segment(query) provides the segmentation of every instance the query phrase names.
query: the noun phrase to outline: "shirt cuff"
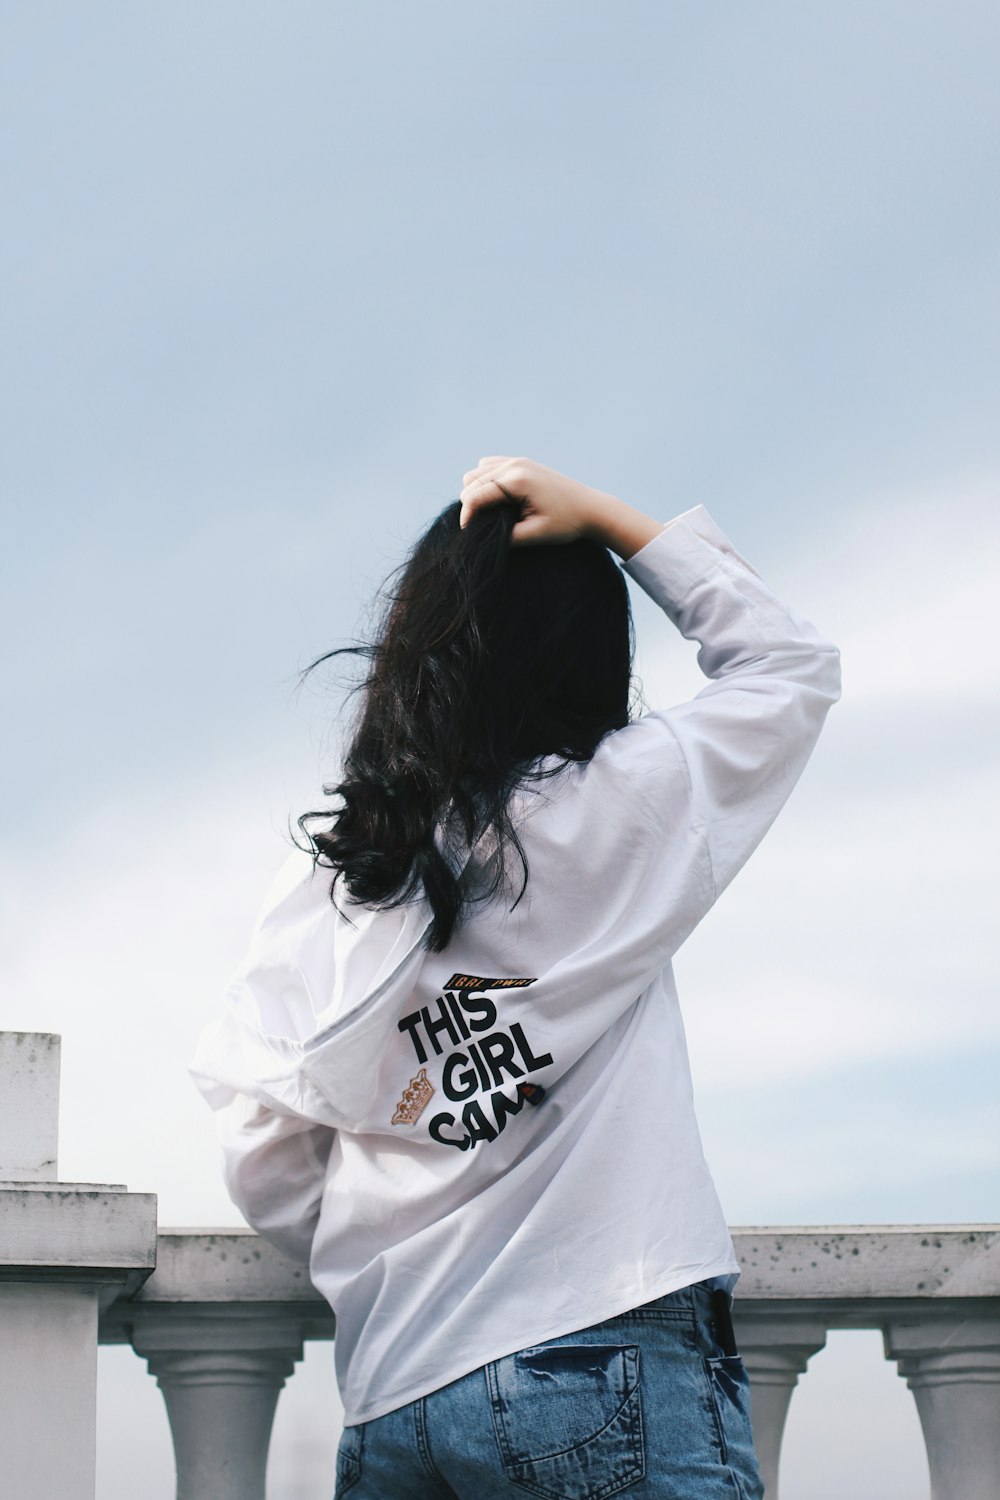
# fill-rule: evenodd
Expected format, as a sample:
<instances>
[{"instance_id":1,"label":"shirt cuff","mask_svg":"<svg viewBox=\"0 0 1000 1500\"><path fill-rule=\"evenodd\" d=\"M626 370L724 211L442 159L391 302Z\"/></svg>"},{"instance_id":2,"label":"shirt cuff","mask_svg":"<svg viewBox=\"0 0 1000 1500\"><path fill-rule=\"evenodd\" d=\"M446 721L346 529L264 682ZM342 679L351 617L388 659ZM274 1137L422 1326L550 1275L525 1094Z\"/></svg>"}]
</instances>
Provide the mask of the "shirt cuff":
<instances>
[{"instance_id":1,"label":"shirt cuff","mask_svg":"<svg viewBox=\"0 0 1000 1500\"><path fill-rule=\"evenodd\" d=\"M730 540L702 505L697 505L668 522L662 530L620 566L636 582L664 609L676 607L693 587L702 581L728 558L758 577L755 571L737 551Z\"/></svg>"}]
</instances>

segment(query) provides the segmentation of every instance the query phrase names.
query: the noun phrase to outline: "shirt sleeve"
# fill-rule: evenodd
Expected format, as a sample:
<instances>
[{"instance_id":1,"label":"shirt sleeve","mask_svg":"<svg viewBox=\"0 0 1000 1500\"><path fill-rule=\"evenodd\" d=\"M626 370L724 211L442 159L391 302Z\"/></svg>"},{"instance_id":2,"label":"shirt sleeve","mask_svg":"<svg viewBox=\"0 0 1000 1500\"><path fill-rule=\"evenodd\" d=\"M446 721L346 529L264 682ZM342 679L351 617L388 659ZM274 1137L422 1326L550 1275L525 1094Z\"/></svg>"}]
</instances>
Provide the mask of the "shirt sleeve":
<instances>
[{"instance_id":1,"label":"shirt sleeve","mask_svg":"<svg viewBox=\"0 0 1000 1500\"><path fill-rule=\"evenodd\" d=\"M252 1228L297 1263L308 1265L335 1134L334 1129L273 1110L245 1094L232 1090L230 1098L216 1106L215 1121L223 1159L223 1179L230 1197Z\"/></svg>"},{"instance_id":2,"label":"shirt sleeve","mask_svg":"<svg viewBox=\"0 0 1000 1500\"><path fill-rule=\"evenodd\" d=\"M621 566L663 610L684 637L699 643L698 665L710 682L693 700L675 706L653 710L625 731L629 773L653 820L665 816L704 846L711 874L710 904L727 886L763 838L804 770L831 706L840 698L840 652L805 619L782 602L699 504L676 518ZM687 912L684 926L689 932L704 910Z\"/></svg>"},{"instance_id":3,"label":"shirt sleeve","mask_svg":"<svg viewBox=\"0 0 1000 1500\"><path fill-rule=\"evenodd\" d=\"M330 1109L301 1074L302 1038L314 1030L317 988L327 980L329 907L308 854L297 852L283 864L261 904L247 953L229 982L224 1013L202 1031L187 1071L211 1109L222 1154L222 1174L229 1195L250 1226L296 1262L308 1264L336 1130L327 1118Z\"/></svg>"}]
</instances>

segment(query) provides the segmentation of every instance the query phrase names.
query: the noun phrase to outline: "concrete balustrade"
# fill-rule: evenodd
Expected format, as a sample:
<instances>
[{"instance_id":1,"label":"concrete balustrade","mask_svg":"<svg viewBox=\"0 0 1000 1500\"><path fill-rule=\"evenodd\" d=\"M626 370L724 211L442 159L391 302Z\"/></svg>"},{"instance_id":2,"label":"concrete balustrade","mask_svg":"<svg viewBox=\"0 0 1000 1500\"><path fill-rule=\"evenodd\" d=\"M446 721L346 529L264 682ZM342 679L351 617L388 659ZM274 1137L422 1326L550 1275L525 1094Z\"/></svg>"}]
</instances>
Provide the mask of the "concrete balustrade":
<instances>
[{"instance_id":1,"label":"concrete balustrade","mask_svg":"<svg viewBox=\"0 0 1000 1500\"><path fill-rule=\"evenodd\" d=\"M144 1360L164 1393L174 1443L178 1500L264 1500L267 1453L276 1402L307 1341L334 1337L334 1317L301 1268L249 1231L174 1230L155 1235L155 1198L116 1187L56 1181L54 1109L58 1098L58 1038L0 1034L0 1331L0 1446L5 1500L93 1500L96 1342L128 1342ZM886 1352L913 1391L928 1452L933 1500L995 1500L1000 1493L1000 1225L743 1228L732 1231L742 1271L734 1313L737 1340L750 1376L755 1434L770 1500L777 1500L781 1439L793 1390L831 1329L881 1329Z\"/></svg>"},{"instance_id":2,"label":"concrete balustrade","mask_svg":"<svg viewBox=\"0 0 1000 1500\"><path fill-rule=\"evenodd\" d=\"M1000 1491L1000 1226L849 1227L734 1229L737 1256L743 1266L734 1315L738 1343L750 1376L755 1434L769 1500L777 1500L782 1431L795 1384L832 1329L882 1328L887 1352L913 1388L928 1450L934 1500L995 1500ZM180 1500L263 1498L267 1440L277 1395L306 1339L334 1337L334 1319L303 1270L246 1231L209 1232L194 1230L161 1234L158 1270L129 1298L120 1298L102 1318L102 1338L131 1341L165 1390L177 1457Z\"/></svg>"},{"instance_id":3,"label":"concrete balustrade","mask_svg":"<svg viewBox=\"0 0 1000 1500\"><path fill-rule=\"evenodd\" d=\"M928 1454L933 1500L995 1500L1000 1493L1000 1227L993 1225L734 1229L733 1236L742 1269L733 1321L751 1381L755 1436L770 1500L777 1500L781 1434L793 1386L830 1329L881 1329L887 1358L896 1360L915 1397Z\"/></svg>"},{"instance_id":4,"label":"concrete balustrade","mask_svg":"<svg viewBox=\"0 0 1000 1500\"><path fill-rule=\"evenodd\" d=\"M170 1231L160 1236L156 1273L129 1299L120 1299L102 1318L101 1341L130 1342L163 1389L175 1451L178 1500L264 1500L267 1452L279 1392L302 1354L304 1339L332 1339L335 1321L327 1303L314 1291L305 1268L292 1264L249 1231Z\"/></svg>"},{"instance_id":5,"label":"concrete balustrade","mask_svg":"<svg viewBox=\"0 0 1000 1500\"><path fill-rule=\"evenodd\" d=\"M965 1500L995 1500L1000 1491L1000 1318L980 1313L965 1317L954 1305L929 1316L915 1313L887 1322L884 1329L886 1356L895 1359L915 1398L927 1447L933 1497L945 1500L961 1494Z\"/></svg>"},{"instance_id":6,"label":"concrete balustrade","mask_svg":"<svg viewBox=\"0 0 1000 1500\"><path fill-rule=\"evenodd\" d=\"M59 1038L50 1034L0 1033L0 1449L4 1500L94 1500L98 1319L118 1296L132 1296L154 1267L156 1252L156 1198L149 1194L130 1194L121 1186L57 1181Z\"/></svg>"}]
</instances>

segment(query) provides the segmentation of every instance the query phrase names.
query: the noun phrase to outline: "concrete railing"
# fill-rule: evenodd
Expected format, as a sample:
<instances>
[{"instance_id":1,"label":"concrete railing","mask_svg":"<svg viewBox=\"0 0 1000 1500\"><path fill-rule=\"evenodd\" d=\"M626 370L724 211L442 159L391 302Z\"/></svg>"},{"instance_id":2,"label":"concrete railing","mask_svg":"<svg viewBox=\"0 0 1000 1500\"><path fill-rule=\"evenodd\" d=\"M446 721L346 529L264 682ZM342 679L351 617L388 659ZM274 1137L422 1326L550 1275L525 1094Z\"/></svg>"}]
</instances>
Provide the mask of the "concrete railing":
<instances>
[{"instance_id":1,"label":"concrete railing","mask_svg":"<svg viewBox=\"0 0 1000 1500\"><path fill-rule=\"evenodd\" d=\"M332 1339L335 1320L305 1272L249 1231L176 1230L155 1234L155 1198L122 1189L55 1182L54 1131L25 1129L23 1110L30 1092L36 1124L57 1097L58 1038L0 1034L0 1081L17 1080L0 1091L0 1183L0 1443L7 1500L93 1500L97 1341L131 1343L163 1389L174 1442L179 1500L263 1500L267 1452L277 1399L308 1339ZM755 1436L770 1500L776 1500L781 1437L793 1389L831 1329L882 1329L885 1349L914 1393L928 1453L933 1500L996 1500L1000 1493L1000 1225L743 1228L732 1231L742 1271L734 1314L737 1340L751 1379Z\"/></svg>"},{"instance_id":2,"label":"concrete railing","mask_svg":"<svg viewBox=\"0 0 1000 1500\"><path fill-rule=\"evenodd\" d=\"M914 1393L928 1455L932 1500L992 1500L1000 1495L1000 1225L926 1226L854 1226L736 1229L732 1232L742 1271L733 1315L737 1338L751 1381L755 1440L770 1500L775 1500L781 1440L792 1389L831 1329L881 1329L885 1351Z\"/></svg>"},{"instance_id":3,"label":"concrete railing","mask_svg":"<svg viewBox=\"0 0 1000 1500\"><path fill-rule=\"evenodd\" d=\"M0 1475L0 1491L11 1500L94 1500L98 1323L100 1314L119 1296L133 1294L156 1265L156 1196L128 1193L123 1186L58 1182L56 1154L60 1049L57 1035L0 1032Z\"/></svg>"},{"instance_id":4,"label":"concrete railing","mask_svg":"<svg viewBox=\"0 0 1000 1500\"><path fill-rule=\"evenodd\" d=\"M163 1391L174 1443L178 1500L263 1500L265 1471L272 1424L278 1397L309 1339L333 1339L335 1323L329 1306L313 1287L305 1269L291 1263L250 1231L179 1230L159 1235L156 1271L131 1298L121 1299L101 1318L100 1341L132 1344Z\"/></svg>"},{"instance_id":5,"label":"concrete railing","mask_svg":"<svg viewBox=\"0 0 1000 1500\"><path fill-rule=\"evenodd\" d=\"M882 1329L886 1351L914 1392L928 1452L934 1500L995 1500L1000 1493L1000 1226L738 1228L732 1231L742 1272L734 1315L737 1341L751 1379L754 1428L769 1500L776 1500L782 1432L793 1388L831 1329ZM333 1316L302 1270L248 1232L187 1230L160 1234L156 1272L130 1296L120 1297L101 1318L101 1338L132 1343L164 1390L173 1433L180 1500L259 1500L263 1495L268 1435L279 1391L301 1355L304 1339L334 1337Z\"/></svg>"}]
</instances>

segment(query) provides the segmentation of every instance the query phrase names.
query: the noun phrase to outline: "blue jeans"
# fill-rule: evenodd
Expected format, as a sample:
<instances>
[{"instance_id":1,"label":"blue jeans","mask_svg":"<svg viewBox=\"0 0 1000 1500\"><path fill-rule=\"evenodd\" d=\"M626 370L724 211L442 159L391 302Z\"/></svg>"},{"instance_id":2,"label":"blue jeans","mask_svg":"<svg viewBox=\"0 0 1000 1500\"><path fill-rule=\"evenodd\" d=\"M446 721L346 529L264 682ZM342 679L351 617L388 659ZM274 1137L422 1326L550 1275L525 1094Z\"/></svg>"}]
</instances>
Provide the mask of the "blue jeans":
<instances>
[{"instance_id":1,"label":"blue jeans","mask_svg":"<svg viewBox=\"0 0 1000 1500\"><path fill-rule=\"evenodd\" d=\"M748 1378L732 1339L729 1313L736 1276L722 1276L688 1286L602 1323L501 1358L391 1413L345 1430L337 1456L337 1500L525 1500L526 1494L546 1500L598 1500L624 1492L638 1500L761 1500L764 1493L752 1440Z\"/></svg>"}]
</instances>

